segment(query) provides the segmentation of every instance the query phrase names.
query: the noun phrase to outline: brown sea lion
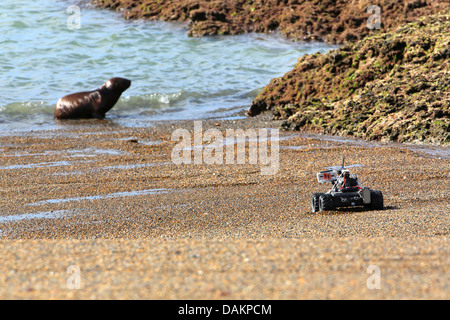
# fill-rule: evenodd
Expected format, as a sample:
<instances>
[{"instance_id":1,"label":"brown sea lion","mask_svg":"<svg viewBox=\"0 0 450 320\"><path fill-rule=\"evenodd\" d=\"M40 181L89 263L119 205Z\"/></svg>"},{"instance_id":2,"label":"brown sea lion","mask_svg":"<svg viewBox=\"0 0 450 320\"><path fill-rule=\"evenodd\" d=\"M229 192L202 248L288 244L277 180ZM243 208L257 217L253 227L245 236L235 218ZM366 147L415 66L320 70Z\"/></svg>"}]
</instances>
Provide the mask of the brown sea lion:
<instances>
[{"instance_id":1,"label":"brown sea lion","mask_svg":"<svg viewBox=\"0 0 450 320\"><path fill-rule=\"evenodd\" d=\"M116 104L122 93L130 87L132 81L122 78L113 78L109 80L97 90L86 92L81 92L68 95L58 100L55 108L54 115L55 119L65 119L94 118L103 119L108 111Z\"/></svg>"}]
</instances>

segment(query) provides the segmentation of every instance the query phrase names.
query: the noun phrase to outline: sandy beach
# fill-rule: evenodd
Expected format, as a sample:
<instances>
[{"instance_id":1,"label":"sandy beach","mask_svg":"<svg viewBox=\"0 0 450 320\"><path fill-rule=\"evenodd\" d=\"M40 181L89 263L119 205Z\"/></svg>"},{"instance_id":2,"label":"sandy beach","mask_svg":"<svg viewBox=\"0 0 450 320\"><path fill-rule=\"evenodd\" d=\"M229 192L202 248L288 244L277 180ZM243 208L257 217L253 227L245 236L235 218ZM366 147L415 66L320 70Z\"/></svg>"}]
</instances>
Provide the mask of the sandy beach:
<instances>
[{"instance_id":1,"label":"sandy beach","mask_svg":"<svg viewBox=\"0 0 450 320\"><path fill-rule=\"evenodd\" d=\"M183 300L366 299L450 299L450 265L448 240L450 227L449 62L450 1L314 1L96 0L27 2L7 0L3 6L2 39L3 60L0 66L5 79L0 104L0 299L179 299ZM384 193L383 210L356 207L312 213L312 194L327 191L331 186L318 183L315 173L340 164L343 158L350 173L357 174L362 185ZM110 77L126 77L134 83L104 120L53 120L55 101L73 91L92 90ZM77 105L86 117L100 117L118 100L116 82L109 80L104 88L62 100L61 110ZM232 136L238 132L249 135L243 148Z\"/></svg>"},{"instance_id":2,"label":"sandy beach","mask_svg":"<svg viewBox=\"0 0 450 320\"><path fill-rule=\"evenodd\" d=\"M193 130L193 121L162 122L143 128L126 128L109 121L61 121L60 130L16 133L0 136L1 213L0 220L0 249L2 258L0 296L4 299L347 299L449 299L449 261L448 245L449 219L449 147L441 147L371 142L297 132L280 132L278 173L274 175L261 175L261 166L252 164L173 164L172 152L177 143L170 138L176 129ZM311 193L327 191L328 186L317 183L315 173L327 167L340 164L343 154L352 172L359 175L362 185L384 192L385 210L367 211L357 208L313 214L310 207ZM265 114L252 118L213 119L202 121L203 129L276 128L280 124ZM374 266L379 272L380 288L368 288ZM80 290L70 286L71 270L79 270Z\"/></svg>"}]
</instances>

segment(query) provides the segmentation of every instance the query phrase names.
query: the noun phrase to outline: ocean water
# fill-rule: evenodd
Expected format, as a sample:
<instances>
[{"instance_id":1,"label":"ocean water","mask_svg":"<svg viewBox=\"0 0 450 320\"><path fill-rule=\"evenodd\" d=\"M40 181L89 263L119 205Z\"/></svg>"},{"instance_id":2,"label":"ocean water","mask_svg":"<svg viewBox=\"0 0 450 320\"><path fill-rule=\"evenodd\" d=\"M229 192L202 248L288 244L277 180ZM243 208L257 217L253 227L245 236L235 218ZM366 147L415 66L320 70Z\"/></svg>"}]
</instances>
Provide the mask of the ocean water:
<instances>
[{"instance_id":1,"label":"ocean water","mask_svg":"<svg viewBox=\"0 0 450 320\"><path fill-rule=\"evenodd\" d=\"M125 126L146 126L149 122L157 120L196 119L228 117L240 110L246 109L257 94L272 78L280 76L291 69L299 57L307 53L326 52L334 47L319 43L295 43L274 35L251 34L239 36L223 36L199 38L187 37L187 25L170 23L126 20L117 12L82 5L78 21L75 12L66 10L78 1L58 0L0 0L0 11L0 132L62 128L53 118L54 105L60 97L74 92L94 90L111 77L124 77L132 80L132 85L122 96L119 102L107 115L108 120ZM79 21L79 28L72 27Z\"/></svg>"}]
</instances>

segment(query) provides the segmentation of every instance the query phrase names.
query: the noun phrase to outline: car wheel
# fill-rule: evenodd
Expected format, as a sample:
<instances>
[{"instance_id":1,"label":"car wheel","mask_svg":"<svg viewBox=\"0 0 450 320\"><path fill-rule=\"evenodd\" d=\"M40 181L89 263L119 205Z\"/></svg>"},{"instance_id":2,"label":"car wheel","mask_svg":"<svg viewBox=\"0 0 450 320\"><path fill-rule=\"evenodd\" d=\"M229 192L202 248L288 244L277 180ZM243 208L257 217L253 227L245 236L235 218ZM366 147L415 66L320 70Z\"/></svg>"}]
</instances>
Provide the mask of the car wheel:
<instances>
[{"instance_id":1,"label":"car wheel","mask_svg":"<svg viewBox=\"0 0 450 320\"><path fill-rule=\"evenodd\" d=\"M371 193L371 206L370 204L371 209L376 210L381 210L384 208L383 197L382 192L377 190L373 190Z\"/></svg>"},{"instance_id":2,"label":"car wheel","mask_svg":"<svg viewBox=\"0 0 450 320\"><path fill-rule=\"evenodd\" d=\"M330 196L326 194L324 194L319 197L319 210L322 211L326 211L333 210L334 208L333 206L333 202Z\"/></svg>"},{"instance_id":3,"label":"car wheel","mask_svg":"<svg viewBox=\"0 0 450 320\"><path fill-rule=\"evenodd\" d=\"M323 195L320 193L315 193L312 198L311 207L313 213L315 213L319 211L319 199L320 195Z\"/></svg>"}]
</instances>

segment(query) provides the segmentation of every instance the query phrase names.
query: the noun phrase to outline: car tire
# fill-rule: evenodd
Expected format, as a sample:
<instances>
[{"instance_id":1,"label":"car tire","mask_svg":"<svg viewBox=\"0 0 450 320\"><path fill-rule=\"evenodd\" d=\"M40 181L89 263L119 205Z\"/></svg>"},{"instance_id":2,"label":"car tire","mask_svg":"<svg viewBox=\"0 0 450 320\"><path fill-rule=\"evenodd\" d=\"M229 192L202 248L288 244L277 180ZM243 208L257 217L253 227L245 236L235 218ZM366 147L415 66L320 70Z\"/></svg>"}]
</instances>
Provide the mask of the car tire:
<instances>
[{"instance_id":1,"label":"car tire","mask_svg":"<svg viewBox=\"0 0 450 320\"><path fill-rule=\"evenodd\" d=\"M370 208L373 210L382 210L384 207L384 203L383 196L382 192L377 190L373 190L371 193L371 201Z\"/></svg>"},{"instance_id":2,"label":"car tire","mask_svg":"<svg viewBox=\"0 0 450 320\"><path fill-rule=\"evenodd\" d=\"M313 213L319 212L320 211L319 206L319 199L321 195L324 195L321 193L315 193L312 198L311 207Z\"/></svg>"},{"instance_id":3,"label":"car tire","mask_svg":"<svg viewBox=\"0 0 450 320\"><path fill-rule=\"evenodd\" d=\"M322 194L324 195L320 195L319 200L319 210L322 211L329 211L334 209L332 198L327 194Z\"/></svg>"}]
</instances>

